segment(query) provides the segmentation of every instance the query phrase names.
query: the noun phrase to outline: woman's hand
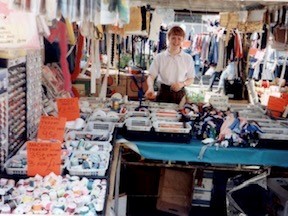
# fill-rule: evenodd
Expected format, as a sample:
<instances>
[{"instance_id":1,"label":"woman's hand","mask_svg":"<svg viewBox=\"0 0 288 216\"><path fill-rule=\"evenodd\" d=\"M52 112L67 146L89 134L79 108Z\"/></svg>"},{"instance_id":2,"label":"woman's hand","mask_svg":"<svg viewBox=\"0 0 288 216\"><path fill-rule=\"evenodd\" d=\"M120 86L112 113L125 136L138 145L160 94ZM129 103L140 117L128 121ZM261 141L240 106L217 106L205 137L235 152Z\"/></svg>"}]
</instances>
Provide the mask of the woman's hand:
<instances>
[{"instance_id":1,"label":"woman's hand","mask_svg":"<svg viewBox=\"0 0 288 216\"><path fill-rule=\"evenodd\" d=\"M184 86L185 88L185 86L184 82L175 82L177 83L173 83L170 88L171 88L172 91L176 92L180 91Z\"/></svg>"},{"instance_id":2,"label":"woman's hand","mask_svg":"<svg viewBox=\"0 0 288 216\"><path fill-rule=\"evenodd\" d=\"M154 90L150 90L148 89L145 94L145 98L147 98L149 100L154 100L156 98L155 91Z\"/></svg>"}]
</instances>

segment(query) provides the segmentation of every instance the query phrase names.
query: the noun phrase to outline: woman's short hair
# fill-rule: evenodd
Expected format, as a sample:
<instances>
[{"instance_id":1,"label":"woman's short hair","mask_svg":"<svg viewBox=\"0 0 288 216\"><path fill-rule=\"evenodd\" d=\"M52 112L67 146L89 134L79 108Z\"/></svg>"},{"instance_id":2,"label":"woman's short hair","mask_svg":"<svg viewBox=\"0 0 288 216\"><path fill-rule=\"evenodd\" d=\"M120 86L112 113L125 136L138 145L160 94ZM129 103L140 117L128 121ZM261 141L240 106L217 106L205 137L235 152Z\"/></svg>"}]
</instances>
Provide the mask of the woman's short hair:
<instances>
[{"instance_id":1,"label":"woman's short hair","mask_svg":"<svg viewBox=\"0 0 288 216\"><path fill-rule=\"evenodd\" d=\"M179 26L173 26L168 32L168 37L172 36L170 35L175 35L184 37L185 39L185 31Z\"/></svg>"}]
</instances>

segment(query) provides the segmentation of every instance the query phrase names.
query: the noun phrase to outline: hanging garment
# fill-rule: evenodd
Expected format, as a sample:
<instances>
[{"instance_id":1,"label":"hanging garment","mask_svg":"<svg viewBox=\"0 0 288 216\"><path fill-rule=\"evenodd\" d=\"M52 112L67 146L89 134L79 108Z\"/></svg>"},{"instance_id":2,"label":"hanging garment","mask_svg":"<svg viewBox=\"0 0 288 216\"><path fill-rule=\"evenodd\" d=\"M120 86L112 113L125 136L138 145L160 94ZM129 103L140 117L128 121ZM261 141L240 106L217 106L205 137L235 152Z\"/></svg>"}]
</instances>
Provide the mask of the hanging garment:
<instances>
[{"instance_id":1,"label":"hanging garment","mask_svg":"<svg viewBox=\"0 0 288 216\"><path fill-rule=\"evenodd\" d=\"M216 35L213 35L211 39L210 49L208 50L210 50L209 53L208 60L210 64L215 64L216 66L218 59L218 43L216 37Z\"/></svg>"},{"instance_id":2,"label":"hanging garment","mask_svg":"<svg viewBox=\"0 0 288 216\"><path fill-rule=\"evenodd\" d=\"M46 0L45 3L46 13L46 17L47 21L51 22L52 20L56 19L57 15L57 0L52 0L50 1Z\"/></svg>"},{"instance_id":3,"label":"hanging garment","mask_svg":"<svg viewBox=\"0 0 288 216\"><path fill-rule=\"evenodd\" d=\"M225 56L225 40L224 42L223 38L219 38L218 53L218 58L217 65L215 71L219 72L223 71L223 70L225 66L226 61Z\"/></svg>"},{"instance_id":4,"label":"hanging garment","mask_svg":"<svg viewBox=\"0 0 288 216\"><path fill-rule=\"evenodd\" d=\"M210 40L211 42L211 37L209 35L205 35L203 39L201 54L201 60L204 62L208 60L209 48Z\"/></svg>"},{"instance_id":5,"label":"hanging garment","mask_svg":"<svg viewBox=\"0 0 288 216\"><path fill-rule=\"evenodd\" d=\"M119 21L119 26L123 26L124 24L128 24L130 21L130 15L129 4L128 0L123 0L119 1L118 5Z\"/></svg>"},{"instance_id":6,"label":"hanging garment","mask_svg":"<svg viewBox=\"0 0 288 216\"><path fill-rule=\"evenodd\" d=\"M106 0L101 0L101 5L100 20L100 24L105 25L111 24L114 25L116 23L117 19L117 13L114 11L109 11L109 3L106 2Z\"/></svg>"},{"instance_id":7,"label":"hanging garment","mask_svg":"<svg viewBox=\"0 0 288 216\"><path fill-rule=\"evenodd\" d=\"M241 36L238 30L235 30L235 39L234 46L235 58L239 59L243 58L243 50Z\"/></svg>"},{"instance_id":8,"label":"hanging garment","mask_svg":"<svg viewBox=\"0 0 288 216\"><path fill-rule=\"evenodd\" d=\"M163 49L164 51L167 47L166 39L167 37L167 32L168 30L166 29L162 26L161 25L159 36L158 51L158 53L162 52Z\"/></svg>"},{"instance_id":9,"label":"hanging garment","mask_svg":"<svg viewBox=\"0 0 288 216\"><path fill-rule=\"evenodd\" d=\"M271 47L271 45L270 45L266 47L264 59L263 68L261 79L264 80L274 80L275 76L274 75L274 71L276 67L277 63L277 58L278 58L276 50Z\"/></svg>"},{"instance_id":10,"label":"hanging garment","mask_svg":"<svg viewBox=\"0 0 288 216\"><path fill-rule=\"evenodd\" d=\"M141 7L131 7L130 10L130 16L134 18L129 20L131 21L128 24L124 25L124 30L126 34L133 34L133 32L141 32L142 30L142 25L143 19L142 21ZM146 22L146 18L144 21Z\"/></svg>"},{"instance_id":11,"label":"hanging garment","mask_svg":"<svg viewBox=\"0 0 288 216\"><path fill-rule=\"evenodd\" d=\"M151 25L149 26L151 26L150 30L149 39L150 40L157 42L158 42L159 36L159 30L161 26L163 17L162 16L160 13L159 15L155 9L152 15Z\"/></svg>"},{"instance_id":12,"label":"hanging garment","mask_svg":"<svg viewBox=\"0 0 288 216\"><path fill-rule=\"evenodd\" d=\"M57 37L59 41L60 51L61 55L60 56L60 62L62 71L64 78L64 80L65 90L69 92L71 91L71 86L72 88L71 82L71 78L69 70L68 63L66 57L66 53L67 55L68 48L66 25L63 21L58 21L55 28L51 29L51 34L48 39L49 42L51 43L56 40Z\"/></svg>"}]
</instances>

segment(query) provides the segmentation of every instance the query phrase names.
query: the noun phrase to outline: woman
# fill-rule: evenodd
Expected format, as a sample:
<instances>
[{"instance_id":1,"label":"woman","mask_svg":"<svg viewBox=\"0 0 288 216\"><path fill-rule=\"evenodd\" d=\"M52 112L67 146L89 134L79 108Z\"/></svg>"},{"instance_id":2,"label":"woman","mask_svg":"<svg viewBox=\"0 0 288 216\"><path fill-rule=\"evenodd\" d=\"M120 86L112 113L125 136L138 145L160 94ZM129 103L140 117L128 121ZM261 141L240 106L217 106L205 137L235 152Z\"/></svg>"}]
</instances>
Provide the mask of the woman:
<instances>
[{"instance_id":1,"label":"woman","mask_svg":"<svg viewBox=\"0 0 288 216\"><path fill-rule=\"evenodd\" d=\"M155 99L154 85L154 81L157 77L157 82L161 85L158 93L156 97L156 101L161 102L166 102L175 103L179 104L182 99L186 94L184 87L192 84L194 80L195 73L194 64L192 57L188 54L183 51L181 47L185 37L185 33L183 29L178 26L174 26L169 30L168 35L168 49L158 54L157 54L151 65L149 69L149 75L147 81L148 89L145 94L145 97L149 99Z\"/></svg>"}]
</instances>

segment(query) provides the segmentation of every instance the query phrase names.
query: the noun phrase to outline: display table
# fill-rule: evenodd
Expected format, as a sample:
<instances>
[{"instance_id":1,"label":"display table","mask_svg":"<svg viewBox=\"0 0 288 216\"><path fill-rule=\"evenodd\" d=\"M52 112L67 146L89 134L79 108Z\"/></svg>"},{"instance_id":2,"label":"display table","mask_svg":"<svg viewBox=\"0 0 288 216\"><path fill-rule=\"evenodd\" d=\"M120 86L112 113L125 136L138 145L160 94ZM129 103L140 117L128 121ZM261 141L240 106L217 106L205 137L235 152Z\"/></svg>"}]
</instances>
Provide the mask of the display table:
<instances>
[{"instance_id":1,"label":"display table","mask_svg":"<svg viewBox=\"0 0 288 216\"><path fill-rule=\"evenodd\" d=\"M213 184L214 190L213 196L218 200L214 206L219 205L219 212L223 211L225 204L225 194L226 182L229 177L237 175L244 172L248 172L255 175L266 172L269 176L272 167L277 167L286 169L288 166L288 151L283 150L261 149L255 148L227 147L229 148L210 146L208 146L204 152L205 145L202 144L200 140L196 140L192 139L190 143L160 142L150 141L128 140L121 137L116 142L116 146L120 146L120 152L121 164L131 169L136 166L150 167L155 176L155 168L170 168L189 171L190 170L210 170L219 171L214 173L216 180ZM118 188L120 184L120 166L118 166L118 170L116 176L116 181L115 188ZM118 201L118 193L115 193L115 200ZM138 191L127 195L138 195Z\"/></svg>"},{"instance_id":2,"label":"display table","mask_svg":"<svg viewBox=\"0 0 288 216\"><path fill-rule=\"evenodd\" d=\"M211 146L207 146L207 148L201 156L201 149L205 146L198 140L192 140L189 144L183 143L155 142L137 141L121 139L117 141L125 144L146 159L161 160L172 161L195 162L215 164L219 164L236 165L234 164L248 165L271 166L288 167L288 151L282 150L263 149L253 148L229 147L227 148Z\"/></svg>"}]
</instances>

